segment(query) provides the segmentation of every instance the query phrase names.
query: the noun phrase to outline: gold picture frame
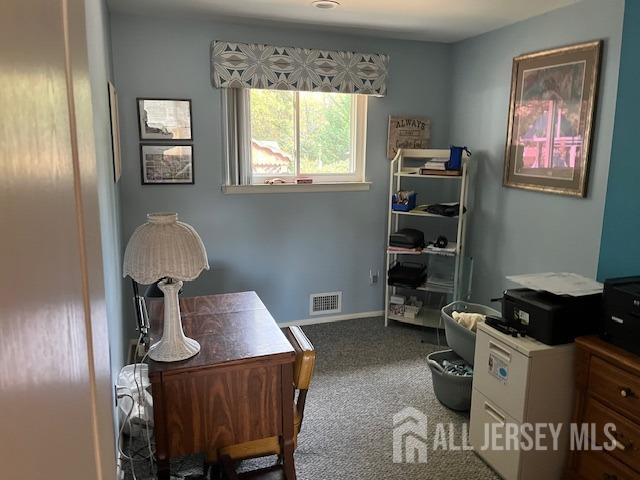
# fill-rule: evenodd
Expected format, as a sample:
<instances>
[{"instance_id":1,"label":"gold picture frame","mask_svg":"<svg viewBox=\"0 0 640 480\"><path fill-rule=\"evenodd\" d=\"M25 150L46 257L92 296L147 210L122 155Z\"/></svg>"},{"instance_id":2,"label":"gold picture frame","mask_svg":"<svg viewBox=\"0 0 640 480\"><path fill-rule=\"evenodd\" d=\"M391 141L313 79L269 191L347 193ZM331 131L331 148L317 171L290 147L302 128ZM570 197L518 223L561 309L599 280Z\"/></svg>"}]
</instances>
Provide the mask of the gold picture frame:
<instances>
[{"instance_id":1,"label":"gold picture frame","mask_svg":"<svg viewBox=\"0 0 640 480\"><path fill-rule=\"evenodd\" d=\"M513 59L510 100L504 167L503 186L581 197L585 197L587 193L591 148L598 91L602 46L602 40L594 41L520 55Z\"/></svg>"}]
</instances>

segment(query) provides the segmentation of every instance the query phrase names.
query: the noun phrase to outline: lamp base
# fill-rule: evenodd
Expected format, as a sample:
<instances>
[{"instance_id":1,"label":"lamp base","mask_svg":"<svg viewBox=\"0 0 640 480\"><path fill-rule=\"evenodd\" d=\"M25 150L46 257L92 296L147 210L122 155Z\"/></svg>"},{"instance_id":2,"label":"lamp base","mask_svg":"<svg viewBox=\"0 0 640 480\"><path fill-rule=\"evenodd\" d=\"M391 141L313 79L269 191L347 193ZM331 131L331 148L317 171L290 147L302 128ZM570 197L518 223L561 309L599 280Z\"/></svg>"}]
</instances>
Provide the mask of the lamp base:
<instances>
[{"instance_id":1,"label":"lamp base","mask_svg":"<svg viewBox=\"0 0 640 480\"><path fill-rule=\"evenodd\" d=\"M184 342L180 341L176 342L168 341L163 337L161 340L151 346L148 357L155 361L166 362L170 362L184 360L192 357L200 351L200 345L196 340L186 337L184 338Z\"/></svg>"},{"instance_id":2,"label":"lamp base","mask_svg":"<svg viewBox=\"0 0 640 480\"><path fill-rule=\"evenodd\" d=\"M163 280L157 284L164 294L164 322L163 335L161 339L150 347L148 357L155 361L166 362L181 361L192 357L200 351L200 344L195 340L185 336L182 327L179 308L178 293L183 284L182 281Z\"/></svg>"}]
</instances>

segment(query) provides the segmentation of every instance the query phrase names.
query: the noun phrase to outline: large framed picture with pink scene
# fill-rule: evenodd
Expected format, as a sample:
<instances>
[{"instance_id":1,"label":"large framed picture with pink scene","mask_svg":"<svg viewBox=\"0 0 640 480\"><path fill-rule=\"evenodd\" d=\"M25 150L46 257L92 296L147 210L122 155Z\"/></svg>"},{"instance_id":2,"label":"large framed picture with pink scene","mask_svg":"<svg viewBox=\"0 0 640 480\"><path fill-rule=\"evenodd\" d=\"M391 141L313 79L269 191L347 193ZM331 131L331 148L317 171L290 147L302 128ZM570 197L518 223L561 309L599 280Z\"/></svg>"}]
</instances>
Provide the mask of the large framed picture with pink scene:
<instances>
[{"instance_id":1,"label":"large framed picture with pink scene","mask_svg":"<svg viewBox=\"0 0 640 480\"><path fill-rule=\"evenodd\" d=\"M585 43L526 54L513 58L512 78L503 181L505 186L580 197L586 197L587 191L591 145L593 134L595 109L597 101L602 41Z\"/></svg>"}]
</instances>

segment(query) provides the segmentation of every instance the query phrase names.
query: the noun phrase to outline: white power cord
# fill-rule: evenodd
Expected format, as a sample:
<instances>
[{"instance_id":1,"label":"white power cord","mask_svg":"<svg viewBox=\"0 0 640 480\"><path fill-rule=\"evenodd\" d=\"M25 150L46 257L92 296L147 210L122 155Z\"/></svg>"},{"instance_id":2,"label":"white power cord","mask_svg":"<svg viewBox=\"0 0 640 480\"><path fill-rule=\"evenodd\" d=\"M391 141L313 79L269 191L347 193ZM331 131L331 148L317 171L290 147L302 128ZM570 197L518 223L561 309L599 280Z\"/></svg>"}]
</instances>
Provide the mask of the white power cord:
<instances>
[{"instance_id":1,"label":"white power cord","mask_svg":"<svg viewBox=\"0 0 640 480\"><path fill-rule=\"evenodd\" d=\"M154 471L154 452L151 445L150 434L150 430L148 420L148 411L146 411L144 416L145 422L145 430L149 455L149 456L145 458L150 460L150 464L152 475ZM135 361L134 366L133 377L139 399L143 398L142 394L145 390L141 389L141 384L143 384L142 369L140 369L140 384L136 377L136 370L139 363L144 363L144 362L148 356L148 351L139 362ZM136 347L136 354L140 344L144 334L140 334ZM140 409L141 405L139 400L138 405L138 414L140 417ZM146 400L145 402L145 411L146 409Z\"/></svg>"},{"instance_id":2,"label":"white power cord","mask_svg":"<svg viewBox=\"0 0 640 480\"><path fill-rule=\"evenodd\" d=\"M133 458L123 452L121 445L121 441L125 425L128 423L130 429L131 427L130 418L134 408L135 402L133 396L127 393L118 393L116 398L129 397L132 403L128 413L120 428L119 433L117 440L117 448L120 455L125 459L129 460L131 468L132 475L134 480L137 480L135 473Z\"/></svg>"},{"instance_id":3,"label":"white power cord","mask_svg":"<svg viewBox=\"0 0 640 480\"><path fill-rule=\"evenodd\" d=\"M127 397L131 399L132 404L130 409L121 425L117 441L117 448L119 453L122 457L130 462L133 480L137 480L134 467L134 459L131 453L131 444L130 447L130 455L125 454L121 446L121 441L125 425L128 424L131 432L131 417L135 404L134 398L131 394L118 392L117 398ZM141 400L145 400L145 411L146 409L146 400L142 393L146 393L142 386L144 386L142 368L139 372L140 378L140 383L136 376L136 370L139 363L144 363L148 356L148 351L139 362L134 360L133 378L138 396L138 416L141 417ZM145 420L145 430L149 455L146 457L142 456L140 460L150 460L151 473L155 479L154 464L154 457L155 453L152 447L151 442L150 429L148 417L148 412L145 412L144 418ZM135 352L137 354L144 335L140 334L136 346Z\"/></svg>"},{"instance_id":4,"label":"white power cord","mask_svg":"<svg viewBox=\"0 0 640 480\"><path fill-rule=\"evenodd\" d=\"M132 449L132 442L129 443L130 464L133 480L137 480L137 479L135 471L135 465L134 467L135 462L133 458ZM131 419L129 415L128 421L129 427L129 431L131 431ZM132 404L132 409L130 410L133 410L133 406Z\"/></svg>"}]
</instances>

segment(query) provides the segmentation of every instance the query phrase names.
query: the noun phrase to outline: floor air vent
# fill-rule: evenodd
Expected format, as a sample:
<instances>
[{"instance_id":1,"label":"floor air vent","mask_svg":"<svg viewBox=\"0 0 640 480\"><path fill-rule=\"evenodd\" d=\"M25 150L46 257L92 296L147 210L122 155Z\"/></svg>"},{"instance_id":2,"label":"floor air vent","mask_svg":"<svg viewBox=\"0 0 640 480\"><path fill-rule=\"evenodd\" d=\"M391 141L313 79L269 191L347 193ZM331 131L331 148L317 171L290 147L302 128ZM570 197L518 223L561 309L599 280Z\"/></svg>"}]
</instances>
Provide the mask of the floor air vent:
<instances>
[{"instance_id":1,"label":"floor air vent","mask_svg":"<svg viewBox=\"0 0 640 480\"><path fill-rule=\"evenodd\" d=\"M310 294L310 315L315 315L335 313L341 313L342 292L333 292L327 293Z\"/></svg>"}]
</instances>

